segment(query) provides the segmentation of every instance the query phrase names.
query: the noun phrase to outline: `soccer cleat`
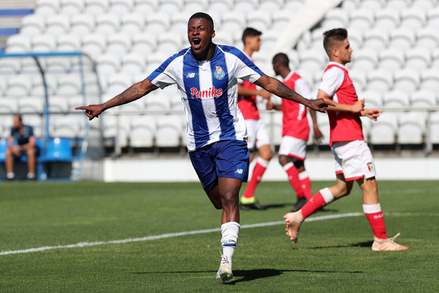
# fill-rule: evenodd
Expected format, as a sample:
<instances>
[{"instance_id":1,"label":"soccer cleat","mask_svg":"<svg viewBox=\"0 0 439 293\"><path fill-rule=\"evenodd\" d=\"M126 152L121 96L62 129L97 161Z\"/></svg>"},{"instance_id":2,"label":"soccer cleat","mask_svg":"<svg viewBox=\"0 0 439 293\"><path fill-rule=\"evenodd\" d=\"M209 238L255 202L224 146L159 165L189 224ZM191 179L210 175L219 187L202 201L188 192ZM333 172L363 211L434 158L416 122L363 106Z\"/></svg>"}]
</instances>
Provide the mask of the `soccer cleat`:
<instances>
[{"instance_id":1,"label":"soccer cleat","mask_svg":"<svg viewBox=\"0 0 439 293\"><path fill-rule=\"evenodd\" d=\"M391 238L381 239L374 237L374 241L372 246L372 250L375 251L393 251L406 250L409 248L408 247L398 244L394 242L395 238L399 236L400 234L399 232L398 234Z\"/></svg>"},{"instance_id":2,"label":"soccer cleat","mask_svg":"<svg viewBox=\"0 0 439 293\"><path fill-rule=\"evenodd\" d=\"M257 202L254 196L250 198L245 198L243 195L240 199L240 208L244 210L252 209L257 210L264 210L268 209L264 206L260 205L258 201Z\"/></svg>"},{"instance_id":3,"label":"soccer cleat","mask_svg":"<svg viewBox=\"0 0 439 293\"><path fill-rule=\"evenodd\" d=\"M302 208L308 201L305 197L300 197L302 198L297 198L296 204L295 205L291 212L296 212Z\"/></svg>"},{"instance_id":4,"label":"soccer cleat","mask_svg":"<svg viewBox=\"0 0 439 293\"><path fill-rule=\"evenodd\" d=\"M284 216L286 224L286 234L293 243L297 243L298 235L298 233L300 229L301 223L303 222L303 218L301 214L301 213L300 209L298 212L290 213L288 213Z\"/></svg>"},{"instance_id":5,"label":"soccer cleat","mask_svg":"<svg viewBox=\"0 0 439 293\"><path fill-rule=\"evenodd\" d=\"M233 279L233 275L231 267L229 262L226 256L222 255L222 259L221 260L219 269L216 276L216 279L220 279L224 282Z\"/></svg>"}]
</instances>

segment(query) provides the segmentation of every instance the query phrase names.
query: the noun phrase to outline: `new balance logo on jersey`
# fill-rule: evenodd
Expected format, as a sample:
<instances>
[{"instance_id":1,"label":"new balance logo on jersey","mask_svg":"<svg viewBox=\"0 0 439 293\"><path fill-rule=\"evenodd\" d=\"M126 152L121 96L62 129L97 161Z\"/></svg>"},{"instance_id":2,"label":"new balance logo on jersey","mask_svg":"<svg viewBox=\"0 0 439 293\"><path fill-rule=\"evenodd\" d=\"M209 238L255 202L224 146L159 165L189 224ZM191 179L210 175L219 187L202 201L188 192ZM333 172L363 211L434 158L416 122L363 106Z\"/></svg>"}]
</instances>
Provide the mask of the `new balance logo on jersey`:
<instances>
[{"instance_id":1,"label":"new balance logo on jersey","mask_svg":"<svg viewBox=\"0 0 439 293\"><path fill-rule=\"evenodd\" d=\"M242 174L243 173L243 169L237 169L235 172L235 173Z\"/></svg>"},{"instance_id":2,"label":"new balance logo on jersey","mask_svg":"<svg viewBox=\"0 0 439 293\"><path fill-rule=\"evenodd\" d=\"M197 88L191 88L191 96L194 98L203 98L214 97L218 97L222 96L223 92L224 91L220 88L221 89L215 89L215 87L211 87L209 90L198 91Z\"/></svg>"},{"instance_id":3,"label":"new balance logo on jersey","mask_svg":"<svg viewBox=\"0 0 439 293\"><path fill-rule=\"evenodd\" d=\"M195 73L188 73L186 77L189 78L194 78L195 77Z\"/></svg>"}]
</instances>

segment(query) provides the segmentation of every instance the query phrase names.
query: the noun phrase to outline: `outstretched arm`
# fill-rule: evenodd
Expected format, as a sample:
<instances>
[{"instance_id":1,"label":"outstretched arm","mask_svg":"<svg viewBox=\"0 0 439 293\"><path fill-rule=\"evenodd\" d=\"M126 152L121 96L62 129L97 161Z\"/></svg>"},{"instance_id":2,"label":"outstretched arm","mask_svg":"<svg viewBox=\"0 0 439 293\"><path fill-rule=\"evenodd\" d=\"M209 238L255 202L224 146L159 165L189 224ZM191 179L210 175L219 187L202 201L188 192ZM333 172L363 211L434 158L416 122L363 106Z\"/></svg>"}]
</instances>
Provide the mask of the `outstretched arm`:
<instances>
[{"instance_id":1,"label":"outstretched arm","mask_svg":"<svg viewBox=\"0 0 439 293\"><path fill-rule=\"evenodd\" d=\"M331 101L333 105L328 107L327 110L330 111L344 111L357 113L364 109L364 106L365 100L363 99L356 102L352 105L343 104L332 101L329 96L325 91L319 90L318 93L317 98L320 98L325 100L326 101Z\"/></svg>"},{"instance_id":2,"label":"outstretched arm","mask_svg":"<svg viewBox=\"0 0 439 293\"><path fill-rule=\"evenodd\" d=\"M147 79L142 81L134 84L120 94L102 104L77 107L74 109L79 110L84 110L87 117L91 120L99 115L107 109L117 106L132 102L142 97L152 91L158 88Z\"/></svg>"},{"instance_id":3,"label":"outstretched arm","mask_svg":"<svg viewBox=\"0 0 439 293\"><path fill-rule=\"evenodd\" d=\"M311 100L307 99L303 97L299 94L283 84L283 83L276 79L268 76L264 75L254 83L262 87L266 90L282 98L296 102L300 103L314 110L325 113L328 106L333 105L332 101L326 101L321 99Z\"/></svg>"}]
</instances>

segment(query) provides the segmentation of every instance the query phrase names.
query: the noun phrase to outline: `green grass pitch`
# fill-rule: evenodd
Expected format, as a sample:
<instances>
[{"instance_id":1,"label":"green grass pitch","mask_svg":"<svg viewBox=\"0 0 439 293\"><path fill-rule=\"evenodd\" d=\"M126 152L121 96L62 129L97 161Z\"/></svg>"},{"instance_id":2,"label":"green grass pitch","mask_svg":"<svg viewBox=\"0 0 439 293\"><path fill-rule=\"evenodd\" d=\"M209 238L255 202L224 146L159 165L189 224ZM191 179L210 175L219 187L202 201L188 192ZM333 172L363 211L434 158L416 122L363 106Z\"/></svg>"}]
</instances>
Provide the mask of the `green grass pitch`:
<instances>
[{"instance_id":1,"label":"green grass pitch","mask_svg":"<svg viewBox=\"0 0 439 293\"><path fill-rule=\"evenodd\" d=\"M220 259L220 231L207 233L121 243L108 243L115 240L133 239L157 235L219 228L221 211L215 210L203 192L199 183L102 183L90 182L68 183L0 183L0 288L0 292L439 292L439 184L433 181L379 181L379 194L389 237L401 232L397 242L409 246L409 251L389 252L371 252L373 235L364 215L305 222L302 226L297 244L292 244L285 234L283 223L258 227L245 227L250 224L281 222L285 213L291 210L295 201L292 189L287 182L261 182L257 190L257 197L262 204L270 206L267 211L242 211L240 237L233 261L234 280L224 284L215 278ZM351 195L333 203L311 217L363 213L360 189L356 185ZM313 192L317 191L334 182L313 182ZM28 249L72 245L72 247L32 252ZM77 243L103 242L99 245L79 247Z\"/></svg>"}]
</instances>

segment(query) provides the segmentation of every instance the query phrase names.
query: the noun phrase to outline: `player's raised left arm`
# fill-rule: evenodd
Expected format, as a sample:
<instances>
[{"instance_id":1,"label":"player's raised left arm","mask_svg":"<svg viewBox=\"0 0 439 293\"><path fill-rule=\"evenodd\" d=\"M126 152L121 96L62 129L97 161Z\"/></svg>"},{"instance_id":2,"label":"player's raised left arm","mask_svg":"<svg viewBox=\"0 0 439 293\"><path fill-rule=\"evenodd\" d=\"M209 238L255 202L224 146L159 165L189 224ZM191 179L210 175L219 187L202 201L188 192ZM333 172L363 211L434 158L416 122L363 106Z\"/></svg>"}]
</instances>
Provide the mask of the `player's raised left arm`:
<instances>
[{"instance_id":1,"label":"player's raised left arm","mask_svg":"<svg viewBox=\"0 0 439 293\"><path fill-rule=\"evenodd\" d=\"M321 99L310 100L305 98L296 92L292 90L288 87L278 80L272 77L266 75L262 75L255 83L269 92L278 96L285 99L300 103L314 110L325 113L328 106L333 105L332 102Z\"/></svg>"}]
</instances>

